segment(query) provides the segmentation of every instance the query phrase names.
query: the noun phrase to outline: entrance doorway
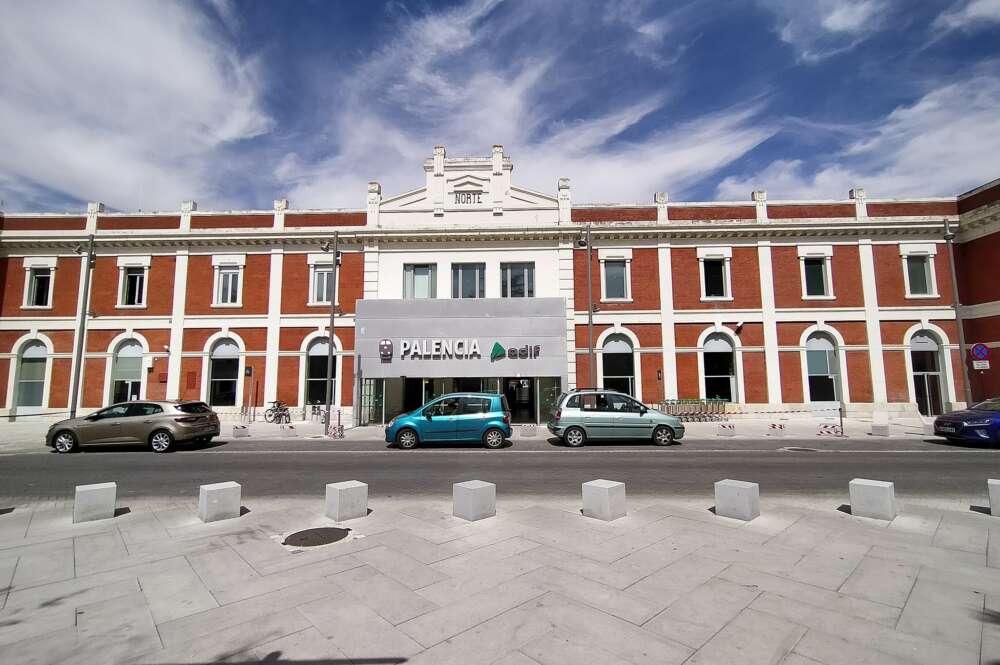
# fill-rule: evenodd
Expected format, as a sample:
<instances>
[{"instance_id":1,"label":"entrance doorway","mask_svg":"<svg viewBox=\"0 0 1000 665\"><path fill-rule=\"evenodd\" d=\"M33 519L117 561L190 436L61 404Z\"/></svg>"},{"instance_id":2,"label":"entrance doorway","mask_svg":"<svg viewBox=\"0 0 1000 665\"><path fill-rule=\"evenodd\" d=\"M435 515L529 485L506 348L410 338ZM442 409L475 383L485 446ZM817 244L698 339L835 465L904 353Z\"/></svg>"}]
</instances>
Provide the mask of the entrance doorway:
<instances>
[{"instance_id":1,"label":"entrance doorway","mask_svg":"<svg viewBox=\"0 0 1000 665\"><path fill-rule=\"evenodd\" d=\"M505 378L503 382L505 395L511 410L511 422L516 423L537 423L535 392L535 378Z\"/></svg>"},{"instance_id":2,"label":"entrance doorway","mask_svg":"<svg viewBox=\"0 0 1000 665\"><path fill-rule=\"evenodd\" d=\"M912 336L910 343L910 351L915 397L919 412L925 416L934 416L943 414L941 356L941 350L936 336L929 331L919 331Z\"/></svg>"}]
</instances>

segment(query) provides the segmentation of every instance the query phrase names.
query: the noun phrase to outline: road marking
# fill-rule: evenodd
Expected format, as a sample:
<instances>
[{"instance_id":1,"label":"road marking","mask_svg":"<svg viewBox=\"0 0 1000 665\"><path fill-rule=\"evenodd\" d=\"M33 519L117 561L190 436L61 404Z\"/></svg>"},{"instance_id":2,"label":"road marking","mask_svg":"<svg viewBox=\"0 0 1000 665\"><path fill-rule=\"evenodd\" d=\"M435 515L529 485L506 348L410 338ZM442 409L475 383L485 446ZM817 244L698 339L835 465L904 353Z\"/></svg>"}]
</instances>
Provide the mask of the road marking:
<instances>
[{"instance_id":1,"label":"road marking","mask_svg":"<svg viewBox=\"0 0 1000 665\"><path fill-rule=\"evenodd\" d=\"M795 454L787 450L775 449L728 449L676 450L667 452L648 450L626 449L616 450L600 449L572 452L556 450L509 450L499 451L477 450L443 450L425 449L410 455L437 454L472 454L487 455L540 454L586 454L597 453L604 454L647 453L668 455L679 454L723 453L780 453L784 455ZM321 454L392 454L403 455L408 453L393 450L220 450L176 451L180 454L262 454L290 453ZM864 449L834 449L814 451L821 453L834 453L893 454L897 453L914 454L951 454L967 452L973 453L992 452L983 450L933 450L911 449L894 450Z\"/></svg>"}]
</instances>

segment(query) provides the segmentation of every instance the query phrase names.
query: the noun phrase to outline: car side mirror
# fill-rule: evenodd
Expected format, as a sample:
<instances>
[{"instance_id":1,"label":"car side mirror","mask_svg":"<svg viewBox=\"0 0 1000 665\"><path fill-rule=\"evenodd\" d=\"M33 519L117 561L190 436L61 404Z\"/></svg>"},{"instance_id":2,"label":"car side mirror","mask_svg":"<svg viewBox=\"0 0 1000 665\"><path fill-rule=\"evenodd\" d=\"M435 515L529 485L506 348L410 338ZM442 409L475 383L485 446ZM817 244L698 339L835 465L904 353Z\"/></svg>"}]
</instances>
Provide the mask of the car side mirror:
<instances>
[{"instance_id":1,"label":"car side mirror","mask_svg":"<svg viewBox=\"0 0 1000 665\"><path fill-rule=\"evenodd\" d=\"M641 406L639 411L640 415L645 415L648 411L647 407Z\"/></svg>"},{"instance_id":2,"label":"car side mirror","mask_svg":"<svg viewBox=\"0 0 1000 665\"><path fill-rule=\"evenodd\" d=\"M423 415L424 415L427 420L431 420L433 414L428 410L429 411L425 411Z\"/></svg>"}]
</instances>

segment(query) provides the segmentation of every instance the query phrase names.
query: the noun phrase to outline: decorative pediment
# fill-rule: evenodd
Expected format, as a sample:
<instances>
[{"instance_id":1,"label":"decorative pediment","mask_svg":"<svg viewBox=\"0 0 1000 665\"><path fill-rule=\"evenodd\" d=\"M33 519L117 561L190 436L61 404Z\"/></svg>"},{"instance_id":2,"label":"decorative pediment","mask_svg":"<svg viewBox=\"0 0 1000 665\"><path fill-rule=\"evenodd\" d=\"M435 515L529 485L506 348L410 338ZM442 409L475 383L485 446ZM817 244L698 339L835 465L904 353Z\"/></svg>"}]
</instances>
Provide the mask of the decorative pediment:
<instances>
[{"instance_id":1,"label":"decorative pediment","mask_svg":"<svg viewBox=\"0 0 1000 665\"><path fill-rule=\"evenodd\" d=\"M487 191L489 186L490 181L488 178L484 178L469 174L466 174L459 177L448 180L448 189L451 191Z\"/></svg>"}]
</instances>

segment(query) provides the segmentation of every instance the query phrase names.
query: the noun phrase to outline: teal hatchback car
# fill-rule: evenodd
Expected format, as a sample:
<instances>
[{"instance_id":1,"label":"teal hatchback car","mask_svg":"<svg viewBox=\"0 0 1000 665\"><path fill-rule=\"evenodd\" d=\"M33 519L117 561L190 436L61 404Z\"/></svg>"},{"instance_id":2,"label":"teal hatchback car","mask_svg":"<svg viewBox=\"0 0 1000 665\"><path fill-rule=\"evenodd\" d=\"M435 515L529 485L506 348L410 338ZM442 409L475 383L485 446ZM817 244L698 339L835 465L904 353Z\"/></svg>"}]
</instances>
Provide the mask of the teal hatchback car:
<instances>
[{"instance_id":1,"label":"teal hatchback car","mask_svg":"<svg viewBox=\"0 0 1000 665\"><path fill-rule=\"evenodd\" d=\"M420 443L481 441L486 448L499 449L512 434L510 423L510 410L504 395L484 393L450 393L442 396L409 413L402 414L392 419L385 429L385 441L396 444L399 449L413 449Z\"/></svg>"},{"instance_id":2,"label":"teal hatchback car","mask_svg":"<svg viewBox=\"0 0 1000 665\"><path fill-rule=\"evenodd\" d=\"M670 445L683 438L685 429L682 422L677 418L649 408L627 395L608 390L580 390L560 395L551 419L547 426L550 432L561 439L569 447L580 447L588 440L619 440L626 439L651 441L655 445Z\"/></svg>"}]
</instances>

